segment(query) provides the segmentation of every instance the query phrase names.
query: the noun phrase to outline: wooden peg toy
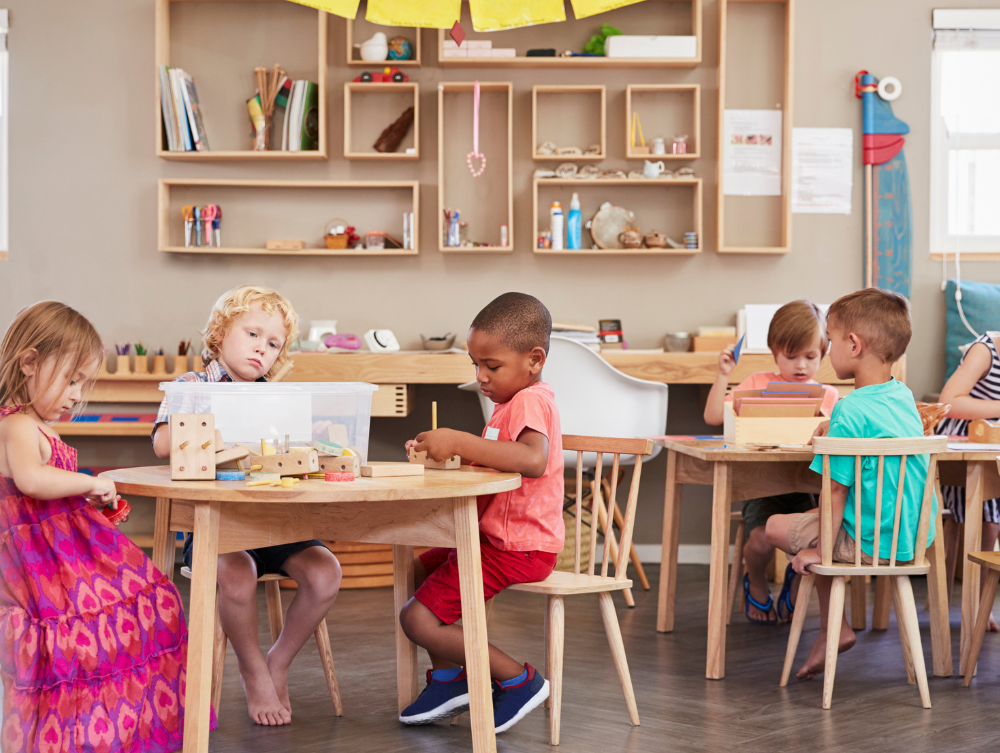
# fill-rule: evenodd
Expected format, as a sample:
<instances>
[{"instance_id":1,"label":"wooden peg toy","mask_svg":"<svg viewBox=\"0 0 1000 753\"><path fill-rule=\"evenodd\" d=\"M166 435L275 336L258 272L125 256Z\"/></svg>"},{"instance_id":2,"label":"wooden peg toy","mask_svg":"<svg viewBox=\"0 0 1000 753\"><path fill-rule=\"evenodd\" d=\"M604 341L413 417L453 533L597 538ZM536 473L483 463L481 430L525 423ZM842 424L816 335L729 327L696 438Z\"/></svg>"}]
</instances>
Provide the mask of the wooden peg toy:
<instances>
[{"instance_id":1,"label":"wooden peg toy","mask_svg":"<svg viewBox=\"0 0 1000 753\"><path fill-rule=\"evenodd\" d=\"M393 477L424 475L424 466L420 464L403 463L393 462L383 462L361 466L361 476L370 478Z\"/></svg>"},{"instance_id":2,"label":"wooden peg toy","mask_svg":"<svg viewBox=\"0 0 1000 753\"><path fill-rule=\"evenodd\" d=\"M461 468L461 456L455 455L442 461L437 461L428 457L426 451L415 452L412 448L409 451L409 462L415 464L419 464L427 468L435 470L452 470ZM434 400L431 405L432 411L432 430L437 430L437 404Z\"/></svg>"},{"instance_id":3,"label":"wooden peg toy","mask_svg":"<svg viewBox=\"0 0 1000 753\"><path fill-rule=\"evenodd\" d=\"M968 433L969 441L973 443L988 444L1000 444L1000 421L994 421L983 419L978 419L969 422Z\"/></svg>"},{"instance_id":4,"label":"wooden peg toy","mask_svg":"<svg viewBox=\"0 0 1000 753\"><path fill-rule=\"evenodd\" d=\"M214 480L216 475L216 454L212 446L215 440L215 417L211 414L174 414L169 417L171 480Z\"/></svg>"},{"instance_id":5,"label":"wooden peg toy","mask_svg":"<svg viewBox=\"0 0 1000 753\"><path fill-rule=\"evenodd\" d=\"M360 458L354 454L350 456L332 457L323 456L319 457L319 468L321 473L342 472L349 472L357 476L361 476L361 469Z\"/></svg>"},{"instance_id":6,"label":"wooden peg toy","mask_svg":"<svg viewBox=\"0 0 1000 753\"><path fill-rule=\"evenodd\" d=\"M246 458L250 455L249 451L246 447L236 446L230 449L224 449L216 453L216 466L219 467L235 463Z\"/></svg>"},{"instance_id":7,"label":"wooden peg toy","mask_svg":"<svg viewBox=\"0 0 1000 753\"><path fill-rule=\"evenodd\" d=\"M262 472L276 472L283 476L303 475L319 471L318 453L314 450L307 452L269 455L256 459L256 464L262 465Z\"/></svg>"}]
</instances>

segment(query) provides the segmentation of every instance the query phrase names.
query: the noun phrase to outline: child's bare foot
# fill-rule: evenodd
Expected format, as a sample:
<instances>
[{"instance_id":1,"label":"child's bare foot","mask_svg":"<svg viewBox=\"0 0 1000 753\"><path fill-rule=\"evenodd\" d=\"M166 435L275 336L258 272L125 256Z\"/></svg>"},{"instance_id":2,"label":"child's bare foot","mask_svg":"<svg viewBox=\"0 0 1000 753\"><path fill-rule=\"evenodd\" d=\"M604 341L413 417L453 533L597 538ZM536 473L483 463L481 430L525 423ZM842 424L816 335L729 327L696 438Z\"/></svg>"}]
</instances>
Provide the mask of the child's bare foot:
<instances>
[{"instance_id":1,"label":"child's bare foot","mask_svg":"<svg viewBox=\"0 0 1000 753\"><path fill-rule=\"evenodd\" d=\"M987 628L987 632L1000 632L1000 628L995 618L993 613L991 612Z\"/></svg>"},{"instance_id":2,"label":"child's bare foot","mask_svg":"<svg viewBox=\"0 0 1000 753\"><path fill-rule=\"evenodd\" d=\"M269 653L267 659L267 665L279 701L291 716L291 708L287 682L288 666L279 666L278 662L274 661Z\"/></svg>"},{"instance_id":3,"label":"child's bare foot","mask_svg":"<svg viewBox=\"0 0 1000 753\"><path fill-rule=\"evenodd\" d=\"M255 723L266 726L278 726L289 723L291 719L291 713L281 702L270 674L265 664L259 671L244 671L242 667L240 673L241 682L247 698L249 715Z\"/></svg>"},{"instance_id":4,"label":"child's bare foot","mask_svg":"<svg viewBox=\"0 0 1000 753\"><path fill-rule=\"evenodd\" d=\"M822 631L814 644L806 661L797 673L797 678L801 680L811 679L824 671L826 652L826 631ZM842 624L838 649L838 653L842 653L853 647L856 641L856 634L845 620Z\"/></svg>"}]
</instances>

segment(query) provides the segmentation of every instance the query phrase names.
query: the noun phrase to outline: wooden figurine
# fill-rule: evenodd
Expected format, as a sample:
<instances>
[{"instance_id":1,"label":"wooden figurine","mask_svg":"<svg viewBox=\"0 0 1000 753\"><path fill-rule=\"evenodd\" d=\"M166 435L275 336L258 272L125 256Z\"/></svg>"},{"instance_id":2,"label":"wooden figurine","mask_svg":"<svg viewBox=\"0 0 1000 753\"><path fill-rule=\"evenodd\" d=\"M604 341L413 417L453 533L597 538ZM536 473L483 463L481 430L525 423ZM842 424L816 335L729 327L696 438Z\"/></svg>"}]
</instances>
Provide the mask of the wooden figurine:
<instances>
[{"instance_id":1,"label":"wooden figurine","mask_svg":"<svg viewBox=\"0 0 1000 753\"><path fill-rule=\"evenodd\" d=\"M412 447L409 451L409 462L422 465L426 468L434 470L452 470L461 468L461 456L455 455L442 461L439 461L429 458L426 451L416 452ZM437 404L435 400L432 404L432 430L437 430Z\"/></svg>"},{"instance_id":2,"label":"wooden figurine","mask_svg":"<svg viewBox=\"0 0 1000 753\"><path fill-rule=\"evenodd\" d=\"M968 428L968 432L969 442L983 444L1000 444L1000 421L994 421L982 419L978 419L970 422Z\"/></svg>"},{"instance_id":3,"label":"wooden figurine","mask_svg":"<svg viewBox=\"0 0 1000 753\"><path fill-rule=\"evenodd\" d=\"M261 472L276 472L283 476L301 475L319 472L319 466L318 455L314 449L307 452L296 452L262 456L254 458L254 465L262 465Z\"/></svg>"},{"instance_id":4,"label":"wooden figurine","mask_svg":"<svg viewBox=\"0 0 1000 753\"><path fill-rule=\"evenodd\" d=\"M214 480L216 474L215 417L211 414L172 414L169 419L171 480Z\"/></svg>"},{"instance_id":5,"label":"wooden figurine","mask_svg":"<svg viewBox=\"0 0 1000 753\"><path fill-rule=\"evenodd\" d=\"M355 455L337 457L329 456L323 456L319 457L319 470L323 473L338 472L342 473L347 472L353 473L356 477L361 475L361 470L360 457Z\"/></svg>"},{"instance_id":6,"label":"wooden figurine","mask_svg":"<svg viewBox=\"0 0 1000 753\"><path fill-rule=\"evenodd\" d=\"M391 462L383 462L361 466L361 476L373 478L388 477L416 476L424 474L424 466L420 464Z\"/></svg>"}]
</instances>

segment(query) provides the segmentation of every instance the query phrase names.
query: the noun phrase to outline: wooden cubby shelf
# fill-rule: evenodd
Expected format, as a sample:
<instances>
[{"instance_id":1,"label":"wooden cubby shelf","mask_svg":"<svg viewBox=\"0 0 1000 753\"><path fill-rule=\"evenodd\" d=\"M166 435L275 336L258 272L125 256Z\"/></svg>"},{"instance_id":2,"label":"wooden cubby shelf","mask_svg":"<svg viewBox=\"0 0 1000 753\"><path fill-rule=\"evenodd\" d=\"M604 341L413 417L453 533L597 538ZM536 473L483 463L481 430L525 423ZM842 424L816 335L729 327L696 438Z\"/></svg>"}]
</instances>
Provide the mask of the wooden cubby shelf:
<instances>
[{"instance_id":1,"label":"wooden cubby shelf","mask_svg":"<svg viewBox=\"0 0 1000 753\"><path fill-rule=\"evenodd\" d=\"M155 45L154 49L156 156L168 161L318 161L328 159L327 114L327 77L328 13L277 0L238 0L241 21L252 19L258 28L244 39L218 33L218 29L229 21L232 3L215 0L155 0ZM318 88L318 149L298 152L280 151L282 118L275 117L272 123L271 142L280 148L267 151L250 150L249 119L245 103L254 93L253 74L254 66L269 66L279 62L290 78L314 80ZM168 150L161 109L159 65L184 68L194 79L211 151L172 151ZM219 69L219 61L226 61L225 68ZM315 49L309 41L310 37L316 40Z\"/></svg>"},{"instance_id":2,"label":"wooden cubby shelf","mask_svg":"<svg viewBox=\"0 0 1000 753\"><path fill-rule=\"evenodd\" d=\"M396 83L367 83L349 82L344 84L344 158L354 160L415 161L420 159L420 123L419 84L414 82ZM372 145L384 128L391 124L411 105L415 111L413 125L396 152L386 153L375 151ZM365 128L371 128L363 138L359 133ZM365 151L358 147L366 141L369 145ZM414 153L406 153L407 146L415 149Z\"/></svg>"},{"instance_id":3,"label":"wooden cubby shelf","mask_svg":"<svg viewBox=\"0 0 1000 753\"><path fill-rule=\"evenodd\" d=\"M719 0L720 49L718 75L717 222L717 252L722 253L761 254L785 254L791 250L791 162L793 111L794 0ZM727 195L724 187L725 115L727 109L746 110L774 109L776 101L782 114L781 141L781 196L757 196ZM729 25L735 22L746 25L751 31L734 38L739 47L732 49L728 33ZM782 74L776 75L767 67L776 63L782 66ZM740 239L734 242L733 237L738 234Z\"/></svg>"},{"instance_id":4,"label":"wooden cubby shelf","mask_svg":"<svg viewBox=\"0 0 1000 753\"><path fill-rule=\"evenodd\" d=\"M700 84L629 84L626 88L626 158L640 160L695 160L700 158L701 137L700 132ZM638 153L632 145L631 136L633 113L638 114L638 122L642 129L647 148L654 137L664 138L665 154ZM684 154L672 154L672 144L674 136L688 135L688 152Z\"/></svg>"},{"instance_id":5,"label":"wooden cubby shelf","mask_svg":"<svg viewBox=\"0 0 1000 753\"><path fill-rule=\"evenodd\" d=\"M158 245L160 251L169 253L267 255L285 258L307 256L415 256L419 250L419 182L406 180L320 181L178 179L160 179L159 184ZM402 241L403 213L413 213L413 249L327 249L324 244L324 227L329 220L339 218L356 227L363 245L366 232L383 231ZM223 240L237 236L236 245L217 247L188 247L184 245L185 230L180 208L185 205L203 205L212 203L219 205L224 213L220 229ZM307 244L303 250L281 251L264 248L266 240L302 240ZM308 226L306 231L294 229Z\"/></svg>"},{"instance_id":6,"label":"wooden cubby shelf","mask_svg":"<svg viewBox=\"0 0 1000 753\"><path fill-rule=\"evenodd\" d=\"M537 161L599 161L606 158L606 87L602 85L534 85L532 89L532 158ZM582 153L592 144L598 144L601 150L598 154L561 155L557 154L539 154L538 149L540 144L547 141L555 143L557 147L578 147ZM553 110L557 111L558 115L552 116Z\"/></svg>"},{"instance_id":7,"label":"wooden cubby shelf","mask_svg":"<svg viewBox=\"0 0 1000 753\"><path fill-rule=\"evenodd\" d=\"M355 19L346 19L346 64L351 67L366 67L377 69L387 66L394 66L399 68L414 67L420 67L422 54L421 43L422 30L418 28L404 27L387 27L369 23L365 20L366 4L360 3ZM360 50L355 48L354 44L360 44L377 31L385 33L388 41L398 36L407 38L413 47L414 58L407 60L364 61L360 57Z\"/></svg>"},{"instance_id":8,"label":"wooden cubby shelf","mask_svg":"<svg viewBox=\"0 0 1000 753\"><path fill-rule=\"evenodd\" d=\"M689 256L701 252L704 243L702 221L702 180L698 178L676 179L616 179L608 178L586 179L544 179L534 178L533 183L533 249L536 254L575 255L637 255L641 256L662 255ZM699 247L695 249L680 248L594 249L586 224L604 201L611 201L616 205L630 208L649 190L686 191L690 193L690 214L681 221L685 208L678 202L655 202L657 218L651 221L648 213L641 209L636 212L636 223L643 234L657 230L682 243L686 232L693 231L698 233ZM583 223L581 249L564 249L558 250L537 248L540 216L546 212L551 203L543 192L560 201L563 207L564 215L568 215L570 199L573 192L580 194ZM670 227L661 223L678 223L685 220L686 225ZM559 189L558 194L548 189Z\"/></svg>"},{"instance_id":9,"label":"wooden cubby shelf","mask_svg":"<svg viewBox=\"0 0 1000 753\"><path fill-rule=\"evenodd\" d=\"M514 236L512 135L513 131L513 85L509 82L480 82L481 104L479 149L487 158L486 171L477 178L472 176L465 156L472 151L472 135L474 82L440 82L438 86L438 250L445 253L487 253L512 252ZM447 246L443 212L447 208L460 210L460 221L469 222L468 240L486 242L497 245L475 247ZM500 246L502 224L507 225L507 245ZM495 198L506 196L506 207Z\"/></svg>"},{"instance_id":10,"label":"wooden cubby shelf","mask_svg":"<svg viewBox=\"0 0 1000 753\"><path fill-rule=\"evenodd\" d=\"M492 40L494 48L516 48L518 54L513 57L443 57L446 30L438 29L438 65L442 68L630 68L695 68L701 63L703 53L702 0L651 0L602 13L598 18L574 19L569 8L566 21L558 24L545 24L513 30L482 33L474 33L467 2L462 3L462 25L467 31L467 38L475 40ZM579 52L593 34L598 32L602 23L618 27L627 35L672 35L695 36L697 53L691 58L608 58L601 56L582 56L564 57L560 54L567 48ZM523 53L532 48L556 49L556 57L530 57ZM684 12L672 13L663 6L690 5L689 22L683 20Z\"/></svg>"}]
</instances>

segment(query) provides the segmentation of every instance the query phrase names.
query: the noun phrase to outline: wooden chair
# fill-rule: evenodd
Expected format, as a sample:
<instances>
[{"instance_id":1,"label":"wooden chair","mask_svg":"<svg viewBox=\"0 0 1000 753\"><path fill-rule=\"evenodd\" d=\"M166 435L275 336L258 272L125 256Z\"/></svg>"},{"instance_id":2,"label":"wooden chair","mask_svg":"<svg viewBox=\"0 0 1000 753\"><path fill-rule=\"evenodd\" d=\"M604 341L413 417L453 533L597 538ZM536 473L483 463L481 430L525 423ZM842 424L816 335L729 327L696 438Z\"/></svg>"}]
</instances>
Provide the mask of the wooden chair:
<instances>
[{"instance_id":1,"label":"wooden chair","mask_svg":"<svg viewBox=\"0 0 1000 753\"><path fill-rule=\"evenodd\" d=\"M947 452L947 437L931 437L890 439L863 439L818 437L813 440L814 453L823 456L822 496L820 502L822 563L810 567L810 573L801 579L797 601L780 682L781 688L787 685L816 575L833 576L827 627L828 638L824 673L823 709L831 707L840 633L843 616L846 576L853 576L863 581L865 574L889 576L909 683L917 682L923 708L931 708L916 608L909 576L929 573L931 565L925 556L931 515L932 502L937 476L937 460L935 453ZM875 510L874 520L862 520L861 493L855 493L856 531L870 523L874 526L873 561L871 565L862 565L860 535L853 564L832 562L836 532L832 530L830 456L855 456L855 492L862 490L862 459L866 456L878 456ZM907 458L915 455L930 455L914 544L914 558L909 564L897 564L896 560ZM886 456L899 458L899 480L891 545L888 554L883 541L880 549L880 526L876 524L881 520L883 476ZM889 555L889 565L879 564L885 554Z\"/></svg>"},{"instance_id":2,"label":"wooden chair","mask_svg":"<svg viewBox=\"0 0 1000 753\"><path fill-rule=\"evenodd\" d=\"M562 435L563 449L577 452L575 554L574 573L555 571L545 581L512 585L509 590L542 594L547 597L545 628L546 677L550 683L550 741L552 745L559 745L564 637L564 597L585 594L597 594L600 611L632 725L636 726L640 723L623 643L611 592L632 587L632 581L626 578L642 467L641 458L636 459L616 558L614 576L608 576L610 546L604 546L600 575L594 574L598 525L591 526L589 562L583 570L581 566L581 525L584 452L597 453L595 478L600 478L604 453L613 454L613 472L611 478L611 491L607 502L614 520L619 462L622 455L646 456L653 453L653 444L651 440L589 437L570 435ZM596 506L601 504L602 486L595 483L592 505L592 516Z\"/></svg>"},{"instance_id":3,"label":"wooden chair","mask_svg":"<svg viewBox=\"0 0 1000 753\"><path fill-rule=\"evenodd\" d=\"M315 631L315 636L328 687L336 716L340 718L343 714L341 699L333 659L327 623L324 617ZM219 597L217 593L215 619L215 636L213 652L212 684L211 697L217 716L220 712L221 690L228 637L222 628L219 616ZM276 641L283 627L283 614L279 581L285 580L284 576L276 574L266 574L258 579L265 584L265 593L272 641ZM180 573L186 578L191 579L191 569L183 566Z\"/></svg>"},{"instance_id":4,"label":"wooden chair","mask_svg":"<svg viewBox=\"0 0 1000 753\"><path fill-rule=\"evenodd\" d=\"M969 560L982 566L985 570L981 597L975 625L971 635L967 665L963 683L964 687L969 687L975 674L979 655L1000 580L1000 552L992 551L990 552L977 552L968 554ZM996 461L1000 470L1000 455Z\"/></svg>"}]
</instances>

